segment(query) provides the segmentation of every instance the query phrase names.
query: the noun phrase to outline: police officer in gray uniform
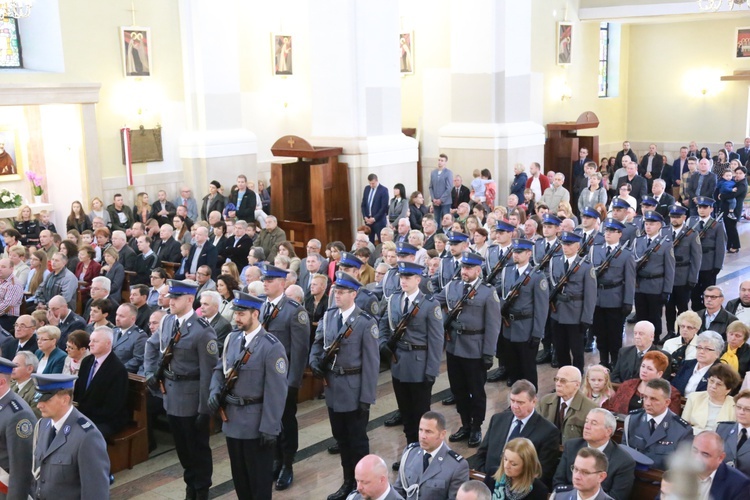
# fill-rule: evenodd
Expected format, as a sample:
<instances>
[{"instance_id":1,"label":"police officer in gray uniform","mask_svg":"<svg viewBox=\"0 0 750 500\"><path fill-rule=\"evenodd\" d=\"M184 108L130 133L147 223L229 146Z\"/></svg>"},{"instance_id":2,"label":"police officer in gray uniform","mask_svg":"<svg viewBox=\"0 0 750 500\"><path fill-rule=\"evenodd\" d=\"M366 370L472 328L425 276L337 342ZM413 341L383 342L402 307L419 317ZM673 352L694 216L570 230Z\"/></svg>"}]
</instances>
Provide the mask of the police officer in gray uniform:
<instances>
[{"instance_id":1,"label":"police officer in gray uniform","mask_svg":"<svg viewBox=\"0 0 750 500\"><path fill-rule=\"evenodd\" d=\"M419 434L419 422L422 415L430 409L432 387L439 373L444 341L443 323L441 306L432 296L423 294L419 288L424 270L423 266L413 263L403 261L398 263L401 290L395 293L388 299L387 308L379 322L381 359L392 360L391 369L394 392L404 425L404 432L407 444L417 443ZM392 352L388 345L405 316L407 322L405 332Z\"/></svg>"},{"instance_id":2,"label":"police officer in gray uniform","mask_svg":"<svg viewBox=\"0 0 750 500\"><path fill-rule=\"evenodd\" d=\"M632 206L626 201L618 197L614 197L611 204L612 212L612 217L621 222L625 227L623 231L620 243L622 245L630 245L637 235L637 227L632 223L627 221L628 211Z\"/></svg>"},{"instance_id":3,"label":"police officer in gray uniform","mask_svg":"<svg viewBox=\"0 0 750 500\"><path fill-rule=\"evenodd\" d=\"M669 212L671 227L667 228L671 233L675 258L675 273L674 282L671 294L666 306L666 324L668 333L665 340L676 336L674 326L677 315L687 310L691 293L697 282L702 260L702 249L700 239L698 235L699 231L686 223L688 209L680 205L671 205Z\"/></svg>"},{"instance_id":4,"label":"police officer in gray uniform","mask_svg":"<svg viewBox=\"0 0 750 500\"><path fill-rule=\"evenodd\" d=\"M449 282L460 277L461 261L462 253L468 249L469 243L469 239L468 235L455 231L449 231L445 233L448 238L450 256L441 259L438 269L433 278L433 290L436 292L442 291Z\"/></svg>"},{"instance_id":5,"label":"police officer in gray uniform","mask_svg":"<svg viewBox=\"0 0 750 500\"><path fill-rule=\"evenodd\" d=\"M209 437L210 410L207 404L212 373L218 361L218 346L215 332L205 319L197 316L192 308L198 285L192 281L169 280L169 298L171 314L163 318L160 330L153 334L146 343L144 370L148 385L153 388L164 386L164 404L179 460L184 469L183 477L186 484L186 499L207 500L213 468ZM163 380L158 377L163 355L179 331L180 336L172 351L173 357L163 371Z\"/></svg>"},{"instance_id":6,"label":"police officer in gray uniform","mask_svg":"<svg viewBox=\"0 0 750 500\"><path fill-rule=\"evenodd\" d=\"M548 281L542 271L533 267L530 260L534 245L529 239L513 239L513 263L505 267L501 274L501 305L505 321L502 331L503 346L508 364L509 380L510 385L517 380L526 379L537 387L537 372L535 359L548 315L549 303Z\"/></svg>"},{"instance_id":7,"label":"police officer in gray uniform","mask_svg":"<svg viewBox=\"0 0 750 500\"><path fill-rule=\"evenodd\" d=\"M493 286L501 295L501 275L499 271L493 279L491 275L495 269L501 270L513 263L512 248L512 237L516 232L516 228L507 222L503 221L499 221L496 226L495 239L495 243L488 248L484 269L484 281ZM507 365L510 361L506 359L506 353L504 352L502 336L499 335L495 354L498 360L498 369L488 373L487 381L492 383L508 379Z\"/></svg>"},{"instance_id":8,"label":"police officer in gray uniform","mask_svg":"<svg viewBox=\"0 0 750 500\"><path fill-rule=\"evenodd\" d=\"M703 255L697 285L693 288L691 298L691 308L695 311L704 309L703 294L706 288L716 284L716 277L722 268L726 251L726 232L723 221L717 220L712 216L713 207L715 202L712 198L699 196L696 203L698 215L688 218L688 225L695 228L698 233L705 233L700 237Z\"/></svg>"},{"instance_id":9,"label":"police officer in gray uniform","mask_svg":"<svg viewBox=\"0 0 750 500\"><path fill-rule=\"evenodd\" d=\"M328 496L328 500L343 500L356 487L355 468L360 459L369 454L369 440L366 432L370 406L375 403L379 370L379 332L375 319L355 305L355 297L362 285L346 273L338 272L333 287L337 307L328 309L319 324L310 355L310 367L316 377L325 378L325 398L333 435L340 447L340 458L343 470L344 481L340 489ZM324 363L325 358L339 338L338 348L332 363Z\"/></svg>"},{"instance_id":10,"label":"police officer in gray uniform","mask_svg":"<svg viewBox=\"0 0 750 500\"><path fill-rule=\"evenodd\" d=\"M572 352L572 365L583 372L584 354L584 332L592 325L594 310L596 305L597 283L595 271L587 257L578 257L582 236L571 232L563 232L561 238L563 254L552 259L550 263L550 299L554 305L551 312L553 339L558 363L562 366L570 365ZM562 287L560 293L553 299L554 290L570 270L569 280Z\"/></svg>"},{"instance_id":11,"label":"police officer in gray uniform","mask_svg":"<svg viewBox=\"0 0 750 500\"><path fill-rule=\"evenodd\" d=\"M611 369L615 366L619 351L622 346L622 333L625 319L632 309L634 301L635 285L635 263L631 250L622 246L621 237L625 226L617 219L609 218L604 221L604 242L591 248L589 258L598 275L597 284L597 296L592 328L596 335L601 364Z\"/></svg>"},{"instance_id":12,"label":"police officer in gray uniform","mask_svg":"<svg viewBox=\"0 0 750 500\"><path fill-rule=\"evenodd\" d=\"M534 248L532 256L532 263L536 266L540 266L547 255L551 253L553 257L562 254L562 246L558 236L559 227L562 222L557 216L550 214L545 214L542 221L542 226L543 238L537 239L534 243ZM552 362L554 363L553 367L558 367L556 359L553 359L553 347L551 327L551 320L548 311L548 316L545 323L544 334L542 341L543 348L536 357L536 364L542 364ZM545 264L542 270L549 283L549 264Z\"/></svg>"},{"instance_id":13,"label":"police officer in gray uniform","mask_svg":"<svg viewBox=\"0 0 750 500\"><path fill-rule=\"evenodd\" d=\"M59 374L32 374L39 396L38 405L42 415L34 430L34 445L32 469L35 482L33 498L41 500L45 499L68 500L95 499L109 499L110 464L105 440L95 425L73 406L73 390L76 376ZM15 498L27 498L25 491L21 496ZM31 429L24 429L24 434Z\"/></svg>"},{"instance_id":14,"label":"police officer in gray uniform","mask_svg":"<svg viewBox=\"0 0 750 500\"><path fill-rule=\"evenodd\" d=\"M585 207L581 213L581 219L582 223L579 227L575 228L574 232L582 237L579 255L587 257L594 245L599 245L604 243L604 236L600 229L600 213L592 207ZM593 329L589 328L585 333L586 335L584 352L593 352L594 348L594 336Z\"/></svg>"},{"instance_id":15,"label":"police officer in gray uniform","mask_svg":"<svg viewBox=\"0 0 750 500\"><path fill-rule=\"evenodd\" d=\"M10 476L7 482L8 494L0 494L0 499L17 500L27 500L32 484L32 441L33 427L37 419L33 412L25 400L10 388L10 379L11 373L16 364L4 358L0 358L0 395L0 428L0 468Z\"/></svg>"},{"instance_id":16,"label":"police officer in gray uniform","mask_svg":"<svg viewBox=\"0 0 750 500\"><path fill-rule=\"evenodd\" d=\"M657 211L646 211L643 217L645 234L636 239L633 248L637 269L643 261L645 255L653 249L644 265L636 272L636 288L635 299L636 321L649 320L655 327L654 339L659 339L662 331L662 308L668 301L673 287L675 272L675 258L672 246L671 234L662 234L663 217Z\"/></svg>"},{"instance_id":17,"label":"police officer in gray uniform","mask_svg":"<svg viewBox=\"0 0 750 500\"><path fill-rule=\"evenodd\" d=\"M477 447L481 442L481 428L486 412L486 394L484 388L488 371L492 366L501 326L500 309L500 300L496 290L482 281L482 267L485 261L480 255L472 252L464 252L461 259L461 279L449 282L436 298L449 312L454 309L464 296L474 294L473 298L464 302L463 308L457 318L448 325L446 350L447 354L447 365L450 387L456 401L458 412L461 418L461 428L448 438L452 443L468 439L469 447Z\"/></svg>"},{"instance_id":18,"label":"police officer in gray uniform","mask_svg":"<svg viewBox=\"0 0 750 500\"><path fill-rule=\"evenodd\" d=\"M671 391L670 383L663 379L659 378L649 380L643 393L643 408L631 411L625 419L622 444L630 447L642 453L654 461L653 468L665 471L667 457L672 454L683 441L692 442L693 428L689 423L668 409Z\"/></svg>"},{"instance_id":19,"label":"police officer in gray uniform","mask_svg":"<svg viewBox=\"0 0 750 500\"><path fill-rule=\"evenodd\" d=\"M237 329L229 334L225 343L222 357L213 371L208 406L214 412L219 411L221 401L220 395L226 382L226 378L234 368L239 376L226 397L224 410L227 420L223 425L230 460L233 481L238 498L247 499L270 499L272 495L273 471L273 459L277 438L281 431L281 419L284 409L288 384L286 374L288 365L284 347L273 335L266 332L259 321L260 312L265 300L235 290L235 298L232 303ZM242 362L247 352L249 358Z\"/></svg>"},{"instance_id":20,"label":"police officer in gray uniform","mask_svg":"<svg viewBox=\"0 0 750 500\"><path fill-rule=\"evenodd\" d=\"M379 316L380 307L377 297L374 292L363 287L358 292L356 296L355 302L358 307L372 316L376 318ZM361 260L353 254L348 252L341 252L341 257L339 263L339 269L358 280L360 279L360 271L363 264ZM335 306L334 295L329 295L329 308Z\"/></svg>"},{"instance_id":21,"label":"police officer in gray uniform","mask_svg":"<svg viewBox=\"0 0 750 500\"><path fill-rule=\"evenodd\" d=\"M380 310L383 312L387 304L387 300L395 293L400 290L400 281L398 269L397 264L389 268L376 291L379 295L380 303ZM396 242L396 254L398 261L416 262L417 247L405 242ZM425 281L421 286L424 293L431 293L430 288ZM358 279L360 277L354 276Z\"/></svg>"},{"instance_id":22,"label":"police officer in gray uniform","mask_svg":"<svg viewBox=\"0 0 750 500\"><path fill-rule=\"evenodd\" d=\"M292 464L298 448L297 397L307 363L309 348L309 318L304 306L289 298L284 293L286 276L289 271L270 265L264 265L262 278L266 301L261 312L261 321L265 330L274 335L284 346L289 365L287 371L288 389L285 407L282 419L282 434L277 446L274 467L274 476L276 480L276 490L285 490L292 484L293 478Z\"/></svg>"}]
</instances>

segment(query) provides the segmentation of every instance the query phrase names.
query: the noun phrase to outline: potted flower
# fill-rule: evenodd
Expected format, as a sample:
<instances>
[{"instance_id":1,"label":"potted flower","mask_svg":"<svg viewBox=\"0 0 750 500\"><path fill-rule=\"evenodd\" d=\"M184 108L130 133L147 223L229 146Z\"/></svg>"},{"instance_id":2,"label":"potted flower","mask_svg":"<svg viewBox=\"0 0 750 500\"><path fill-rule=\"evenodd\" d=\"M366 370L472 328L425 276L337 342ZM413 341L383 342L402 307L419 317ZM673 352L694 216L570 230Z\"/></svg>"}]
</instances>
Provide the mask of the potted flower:
<instances>
[{"instance_id":1,"label":"potted flower","mask_svg":"<svg viewBox=\"0 0 750 500\"><path fill-rule=\"evenodd\" d=\"M32 171L27 171L26 174L27 179L31 182L32 186L32 191L34 198L35 203L40 204L42 203L42 195L44 191L42 185L43 177L39 174Z\"/></svg>"},{"instance_id":2,"label":"potted flower","mask_svg":"<svg viewBox=\"0 0 750 500\"><path fill-rule=\"evenodd\" d=\"M4 209L17 208L23 205L23 198L18 194L14 192L7 189L2 189L0 192L0 209Z\"/></svg>"}]
</instances>

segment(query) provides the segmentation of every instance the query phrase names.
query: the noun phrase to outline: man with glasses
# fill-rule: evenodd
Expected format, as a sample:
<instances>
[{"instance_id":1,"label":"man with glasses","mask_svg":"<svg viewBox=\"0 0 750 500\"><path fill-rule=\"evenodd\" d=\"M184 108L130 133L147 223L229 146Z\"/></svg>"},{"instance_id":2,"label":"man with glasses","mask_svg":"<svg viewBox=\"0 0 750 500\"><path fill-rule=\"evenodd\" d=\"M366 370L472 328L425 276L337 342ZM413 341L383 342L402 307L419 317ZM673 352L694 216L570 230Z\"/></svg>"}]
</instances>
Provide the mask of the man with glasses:
<instances>
[{"instance_id":1,"label":"man with glasses","mask_svg":"<svg viewBox=\"0 0 750 500\"><path fill-rule=\"evenodd\" d=\"M32 374L36 373L38 367L39 361L34 353L26 351L21 351L13 358L13 362L16 366L13 369L11 375L11 389L24 399L31 408L37 418L41 418L41 413L37 406L36 395L36 388L31 378Z\"/></svg>"},{"instance_id":2,"label":"man with glasses","mask_svg":"<svg viewBox=\"0 0 750 500\"><path fill-rule=\"evenodd\" d=\"M37 339L35 331L37 324L36 320L31 315L23 315L18 317L14 325L15 329L14 334L15 338L5 341L0 348L2 351L2 356L10 359L21 351L28 351L34 354L38 349Z\"/></svg>"},{"instance_id":3,"label":"man with glasses","mask_svg":"<svg viewBox=\"0 0 750 500\"><path fill-rule=\"evenodd\" d=\"M66 346L67 338L70 332L77 330L85 330L86 324L83 318L79 316L69 308L67 303L64 297L60 295L55 295L49 302L49 309L47 313L47 318L50 325L58 327L61 332L57 347L64 350Z\"/></svg>"},{"instance_id":4,"label":"man with glasses","mask_svg":"<svg viewBox=\"0 0 750 500\"><path fill-rule=\"evenodd\" d=\"M739 320L746 324L750 324L750 280L745 280L740 283L739 288L739 297L731 300L727 303L726 309L729 313L734 314L737 318Z\"/></svg>"},{"instance_id":5,"label":"man with glasses","mask_svg":"<svg viewBox=\"0 0 750 500\"><path fill-rule=\"evenodd\" d=\"M736 316L728 312L723 306L724 296L720 287L716 286L708 286L703 294L705 308L701 310L697 311L697 313L701 319L702 323L699 333L709 330L715 331L721 335L724 340L726 340L726 332L727 328L732 322L737 320Z\"/></svg>"},{"instance_id":6,"label":"man with glasses","mask_svg":"<svg viewBox=\"0 0 750 500\"><path fill-rule=\"evenodd\" d=\"M741 390L734 398L735 404L735 422L719 422L716 431L719 436L724 440L724 448L725 456L724 461L729 465L750 476L750 443L748 438L750 437L750 390Z\"/></svg>"},{"instance_id":7,"label":"man with glasses","mask_svg":"<svg viewBox=\"0 0 750 500\"><path fill-rule=\"evenodd\" d=\"M580 389L582 377L579 369L574 366L562 366L554 378L555 392L545 396L536 404L536 410L545 418L556 426L561 431L561 439L563 444L570 439L582 437L585 420L590 410L598 407L595 403L584 396Z\"/></svg>"},{"instance_id":8,"label":"man with glasses","mask_svg":"<svg viewBox=\"0 0 750 500\"><path fill-rule=\"evenodd\" d=\"M110 322L114 322L114 312L116 308L114 303L110 297L111 281L109 278L102 276L93 278L90 289L90 298L85 304L83 312L83 319L88 325L90 318L90 309L93 302L94 301L99 299L109 301L111 306L110 309L111 313L109 319Z\"/></svg>"},{"instance_id":9,"label":"man with glasses","mask_svg":"<svg viewBox=\"0 0 750 500\"><path fill-rule=\"evenodd\" d=\"M608 476L607 472L609 465L607 456L601 450L586 447L580 449L576 455L575 462L570 468L572 476L572 487L567 485L559 486L555 489L555 500L576 500L580 499L597 500L612 500L612 497L604 492L602 485Z\"/></svg>"},{"instance_id":10,"label":"man with glasses","mask_svg":"<svg viewBox=\"0 0 750 500\"><path fill-rule=\"evenodd\" d=\"M175 207L182 206L186 208L187 216L194 221L197 221L199 214L196 201L192 194L191 188L183 185L180 189L180 195L175 199L173 203Z\"/></svg>"},{"instance_id":11,"label":"man with glasses","mask_svg":"<svg viewBox=\"0 0 750 500\"><path fill-rule=\"evenodd\" d=\"M198 309L200 306L200 300L201 294L205 291L209 291L216 290L216 283L211 277L211 268L206 265L202 265L197 270L195 276L195 280L198 284L195 300L193 304L193 309Z\"/></svg>"}]
</instances>

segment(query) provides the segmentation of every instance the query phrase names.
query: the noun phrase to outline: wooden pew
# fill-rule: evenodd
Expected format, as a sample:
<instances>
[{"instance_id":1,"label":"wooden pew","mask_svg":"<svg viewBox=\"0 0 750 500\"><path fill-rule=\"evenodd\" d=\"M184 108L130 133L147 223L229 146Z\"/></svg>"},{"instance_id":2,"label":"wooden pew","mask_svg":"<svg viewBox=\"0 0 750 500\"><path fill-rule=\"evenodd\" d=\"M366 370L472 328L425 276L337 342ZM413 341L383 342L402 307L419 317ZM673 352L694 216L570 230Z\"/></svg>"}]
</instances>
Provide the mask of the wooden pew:
<instances>
[{"instance_id":1,"label":"wooden pew","mask_svg":"<svg viewBox=\"0 0 750 500\"><path fill-rule=\"evenodd\" d=\"M168 262L164 261L162 264L162 268L163 268L170 279L173 278L176 271L180 267L180 263Z\"/></svg>"},{"instance_id":2,"label":"wooden pew","mask_svg":"<svg viewBox=\"0 0 750 500\"><path fill-rule=\"evenodd\" d=\"M630 498L632 500L651 499L656 497L656 495L660 493L660 487L663 474L663 471L654 469L644 470L635 470L635 479L631 493Z\"/></svg>"},{"instance_id":3,"label":"wooden pew","mask_svg":"<svg viewBox=\"0 0 750 500\"><path fill-rule=\"evenodd\" d=\"M131 277L137 274L133 271L124 271L124 278L121 293L122 298L121 303L129 303L130 291L130 283Z\"/></svg>"},{"instance_id":4,"label":"wooden pew","mask_svg":"<svg viewBox=\"0 0 750 500\"><path fill-rule=\"evenodd\" d=\"M132 413L132 420L124 429L107 440L107 450L110 461L110 472L113 474L126 469L131 469L136 465L148 460L147 409L147 389L144 377L129 373L129 382L127 407Z\"/></svg>"}]
</instances>

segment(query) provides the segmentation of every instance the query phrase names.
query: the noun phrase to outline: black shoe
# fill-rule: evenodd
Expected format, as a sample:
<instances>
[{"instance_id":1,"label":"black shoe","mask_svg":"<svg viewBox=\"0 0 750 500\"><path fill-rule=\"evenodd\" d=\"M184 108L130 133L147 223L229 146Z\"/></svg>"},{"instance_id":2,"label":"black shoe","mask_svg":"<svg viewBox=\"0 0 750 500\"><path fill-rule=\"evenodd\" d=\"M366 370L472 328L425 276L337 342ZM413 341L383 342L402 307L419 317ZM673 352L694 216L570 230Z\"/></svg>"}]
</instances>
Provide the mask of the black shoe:
<instances>
[{"instance_id":1,"label":"black shoe","mask_svg":"<svg viewBox=\"0 0 750 500\"><path fill-rule=\"evenodd\" d=\"M404 424L403 423L402 417L400 411L396 411L392 417L384 421L384 426L388 427L392 427L400 425Z\"/></svg>"},{"instance_id":2,"label":"black shoe","mask_svg":"<svg viewBox=\"0 0 750 500\"><path fill-rule=\"evenodd\" d=\"M209 496L209 492L208 488L204 488L206 489L196 490L195 500L208 500Z\"/></svg>"},{"instance_id":3,"label":"black shoe","mask_svg":"<svg viewBox=\"0 0 750 500\"><path fill-rule=\"evenodd\" d=\"M470 429L465 427L461 427L457 432L449 436L449 442L457 442L462 441L468 439L471 433Z\"/></svg>"},{"instance_id":4,"label":"black shoe","mask_svg":"<svg viewBox=\"0 0 750 500\"><path fill-rule=\"evenodd\" d=\"M397 461L392 464L392 470L398 472L400 468L400 461Z\"/></svg>"},{"instance_id":5,"label":"black shoe","mask_svg":"<svg viewBox=\"0 0 750 500\"><path fill-rule=\"evenodd\" d=\"M554 368L559 368L560 366L559 361L553 356L550 362L551 367Z\"/></svg>"},{"instance_id":6,"label":"black shoe","mask_svg":"<svg viewBox=\"0 0 750 500\"><path fill-rule=\"evenodd\" d=\"M516 381L509 378L506 382L506 385L511 388Z\"/></svg>"},{"instance_id":7,"label":"black shoe","mask_svg":"<svg viewBox=\"0 0 750 500\"><path fill-rule=\"evenodd\" d=\"M345 480L341 487L334 493L328 496L326 500L345 500L348 496L355 488L355 482L352 480Z\"/></svg>"},{"instance_id":8,"label":"black shoe","mask_svg":"<svg viewBox=\"0 0 750 500\"><path fill-rule=\"evenodd\" d=\"M284 490L290 487L293 481L293 470L291 465L288 466L284 465L281 470L275 485L275 489L278 491Z\"/></svg>"},{"instance_id":9,"label":"black shoe","mask_svg":"<svg viewBox=\"0 0 750 500\"><path fill-rule=\"evenodd\" d=\"M282 468L282 462L279 460L274 460L273 465L273 479L275 482L278 478L280 474L280 472Z\"/></svg>"},{"instance_id":10,"label":"black shoe","mask_svg":"<svg viewBox=\"0 0 750 500\"><path fill-rule=\"evenodd\" d=\"M586 353L590 353L594 351L594 342L592 339L592 341L587 343L584 350Z\"/></svg>"},{"instance_id":11,"label":"black shoe","mask_svg":"<svg viewBox=\"0 0 750 500\"><path fill-rule=\"evenodd\" d=\"M468 447L472 448L477 447L481 444L482 436L481 430L477 430L475 431L471 431L470 436L468 442Z\"/></svg>"},{"instance_id":12,"label":"black shoe","mask_svg":"<svg viewBox=\"0 0 750 500\"><path fill-rule=\"evenodd\" d=\"M186 489L186 500L195 500L196 498L196 490L191 486L187 486Z\"/></svg>"},{"instance_id":13,"label":"black shoe","mask_svg":"<svg viewBox=\"0 0 750 500\"><path fill-rule=\"evenodd\" d=\"M536 358L536 364L543 364L548 363L552 360L551 349L549 348L544 348L543 350L539 352Z\"/></svg>"},{"instance_id":14,"label":"black shoe","mask_svg":"<svg viewBox=\"0 0 750 500\"><path fill-rule=\"evenodd\" d=\"M338 443L327 448L328 453L331 454L340 454L340 448Z\"/></svg>"},{"instance_id":15,"label":"black shoe","mask_svg":"<svg viewBox=\"0 0 750 500\"><path fill-rule=\"evenodd\" d=\"M455 397L451 394L450 396L442 400L442 405L446 405L447 406L456 404Z\"/></svg>"},{"instance_id":16,"label":"black shoe","mask_svg":"<svg viewBox=\"0 0 750 500\"><path fill-rule=\"evenodd\" d=\"M501 381L507 379L508 377L506 368L502 365L501 365L489 375L486 382L492 382L492 383Z\"/></svg>"},{"instance_id":17,"label":"black shoe","mask_svg":"<svg viewBox=\"0 0 750 500\"><path fill-rule=\"evenodd\" d=\"M626 320L628 324L635 324L637 321L635 311L628 316Z\"/></svg>"}]
</instances>

